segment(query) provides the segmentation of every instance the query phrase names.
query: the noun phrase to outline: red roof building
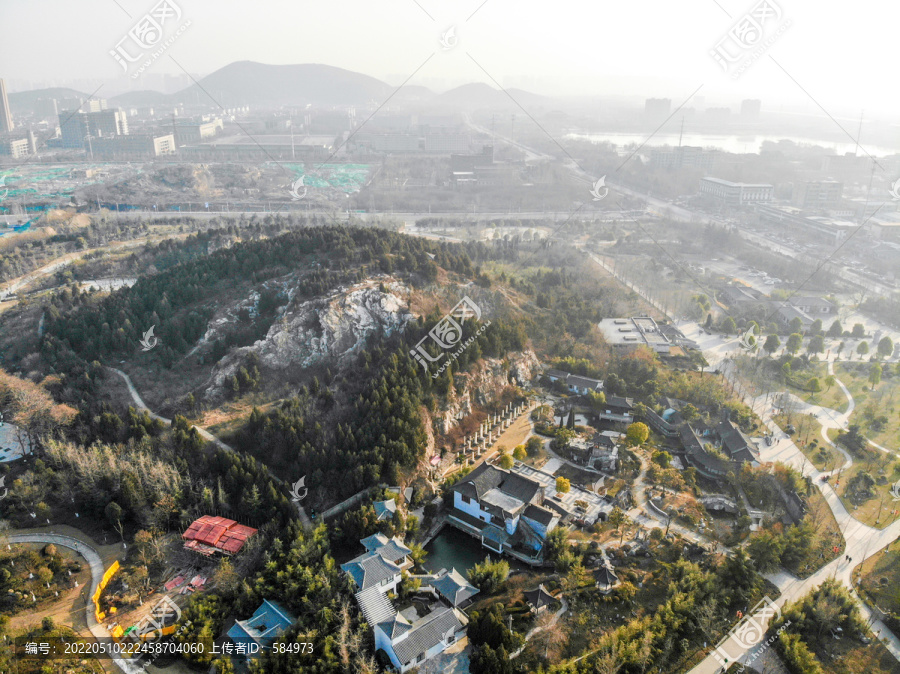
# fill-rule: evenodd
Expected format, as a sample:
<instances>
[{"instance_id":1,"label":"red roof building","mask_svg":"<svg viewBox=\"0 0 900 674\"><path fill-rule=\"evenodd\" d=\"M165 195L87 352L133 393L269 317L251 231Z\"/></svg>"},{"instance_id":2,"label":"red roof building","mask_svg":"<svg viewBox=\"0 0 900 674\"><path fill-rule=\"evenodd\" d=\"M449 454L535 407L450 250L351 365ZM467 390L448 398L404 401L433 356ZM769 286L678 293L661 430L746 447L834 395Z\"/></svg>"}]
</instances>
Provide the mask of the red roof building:
<instances>
[{"instance_id":1,"label":"red roof building","mask_svg":"<svg viewBox=\"0 0 900 674\"><path fill-rule=\"evenodd\" d=\"M236 553L241 549L248 538L255 534L257 530L223 517L205 515L195 520L182 535L182 539L186 541L184 547L190 550L198 552L206 556L219 552L230 556Z\"/></svg>"}]
</instances>

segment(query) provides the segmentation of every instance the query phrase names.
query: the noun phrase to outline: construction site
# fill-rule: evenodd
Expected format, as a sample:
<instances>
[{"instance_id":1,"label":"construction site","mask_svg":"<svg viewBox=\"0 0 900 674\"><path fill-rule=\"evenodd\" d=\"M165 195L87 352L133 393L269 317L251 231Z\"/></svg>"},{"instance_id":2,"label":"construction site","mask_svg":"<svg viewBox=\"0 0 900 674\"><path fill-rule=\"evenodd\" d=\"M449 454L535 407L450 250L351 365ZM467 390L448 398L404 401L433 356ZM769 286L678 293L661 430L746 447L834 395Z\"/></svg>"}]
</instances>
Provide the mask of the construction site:
<instances>
[{"instance_id":1,"label":"construction site","mask_svg":"<svg viewBox=\"0 0 900 674\"><path fill-rule=\"evenodd\" d=\"M269 210L273 204L298 208L344 208L347 195L359 192L369 178L370 166L366 164L333 164L264 162L258 165L224 163L216 164L171 162L126 163L119 163L31 165L25 164L0 170L0 215L4 215L7 225L22 225L27 214L41 213L54 208L73 207L86 211L105 209L116 211L240 211Z\"/></svg>"}]
</instances>

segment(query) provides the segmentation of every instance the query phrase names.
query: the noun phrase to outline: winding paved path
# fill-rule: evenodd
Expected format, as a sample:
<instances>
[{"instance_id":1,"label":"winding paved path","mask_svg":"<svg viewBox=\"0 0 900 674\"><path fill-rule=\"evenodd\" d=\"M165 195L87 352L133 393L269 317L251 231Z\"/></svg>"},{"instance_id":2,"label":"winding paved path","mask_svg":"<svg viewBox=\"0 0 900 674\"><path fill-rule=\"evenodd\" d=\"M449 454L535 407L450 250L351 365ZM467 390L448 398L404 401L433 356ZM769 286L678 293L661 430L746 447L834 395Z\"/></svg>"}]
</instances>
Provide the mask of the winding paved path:
<instances>
[{"instance_id":1,"label":"winding paved path","mask_svg":"<svg viewBox=\"0 0 900 674\"><path fill-rule=\"evenodd\" d=\"M568 609L568 605L562 593L559 597L561 604L560 608L546 625L538 625L527 632L525 636L525 642L522 647L521 647L509 655L510 659L518 657L523 651L529 640L536 634L551 627L555 626L560 618Z\"/></svg>"},{"instance_id":2,"label":"winding paved path","mask_svg":"<svg viewBox=\"0 0 900 674\"><path fill-rule=\"evenodd\" d=\"M148 407L139 394L129 376L124 372L116 368L107 367L107 369L117 374L125 381L134 403L141 411L145 411L155 420L161 421L167 425L171 425L173 421L155 413ZM231 452L235 451L233 448L222 441L205 429L197 425L192 425L204 439L215 444L225 450Z\"/></svg>"},{"instance_id":3,"label":"winding paved path","mask_svg":"<svg viewBox=\"0 0 900 674\"><path fill-rule=\"evenodd\" d=\"M172 421L153 412L142 399L130 378L126 373L119 369L107 366L108 370L117 374L125 381L134 403L141 411L145 411L154 419L171 426ZM197 425L190 426L197 430L198 434L207 441L215 444L226 451L236 453L234 449L205 429ZM299 502L294 502L300 519L305 528L312 529L314 525ZM283 480L274 474L267 468L270 475L277 484L284 484Z\"/></svg>"},{"instance_id":4,"label":"winding paved path","mask_svg":"<svg viewBox=\"0 0 900 674\"><path fill-rule=\"evenodd\" d=\"M36 534L9 534L5 538L8 543L27 543L50 544L71 549L81 555L88 563L91 574L91 584L85 608L86 621L89 630L94 637L100 639L108 639L112 636L103 624L97 622L93 608L93 603L91 599L99 586L105 571L103 562L98 552L84 542L68 536L48 533ZM136 674L143 671L114 653L113 661L125 674Z\"/></svg>"},{"instance_id":5,"label":"winding paved path","mask_svg":"<svg viewBox=\"0 0 900 674\"><path fill-rule=\"evenodd\" d=\"M852 585L852 569L900 537L900 519L880 530L866 525L853 518L831 485L821 480L822 475L830 474L818 470L803 454L793 441L772 419L772 405L762 395L754 399L748 395L744 398L777 440L771 447L761 446L761 458L767 462L782 462L795 468L805 476L809 476L821 492L833 514L846 543L845 552L853 561L848 562L844 555L827 564L806 579L800 580L784 570L765 576L782 592L775 603L779 608L788 603L799 600L829 578L835 578L850 588L863 615L871 618L871 613L855 592ZM842 414L827 408L820 408L819 422L830 428L845 428L855 405L852 397L841 381L837 380L848 397L848 410ZM730 340L703 352L711 364L716 363L730 380L736 376L722 352L736 341ZM873 630L896 659L900 660L900 640L877 619L873 621ZM691 674L715 674L722 666L711 652L705 659L691 670ZM749 649L730 638L722 646L727 653L737 654L735 659L744 659L751 653L759 649L759 645ZM766 627L768 618L755 615L755 620Z\"/></svg>"}]
</instances>

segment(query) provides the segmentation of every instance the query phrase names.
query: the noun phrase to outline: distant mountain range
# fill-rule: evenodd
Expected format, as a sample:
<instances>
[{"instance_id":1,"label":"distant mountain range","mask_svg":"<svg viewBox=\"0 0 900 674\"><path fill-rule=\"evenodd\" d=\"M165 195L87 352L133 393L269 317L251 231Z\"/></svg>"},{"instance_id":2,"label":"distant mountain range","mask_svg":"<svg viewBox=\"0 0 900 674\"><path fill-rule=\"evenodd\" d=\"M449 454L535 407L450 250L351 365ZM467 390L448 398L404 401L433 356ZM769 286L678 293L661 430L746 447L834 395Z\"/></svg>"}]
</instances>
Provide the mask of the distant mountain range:
<instances>
[{"instance_id":1,"label":"distant mountain range","mask_svg":"<svg viewBox=\"0 0 900 674\"><path fill-rule=\"evenodd\" d=\"M201 79L195 84L173 94L165 94L150 90L129 92L108 99L110 107L172 106L179 104L211 104L229 108L249 105L254 108L267 107L318 105L322 106L380 104L390 97L390 103L423 108L461 110L518 108L506 93L483 83L466 84L439 95L419 85L407 85L394 94L396 87L367 75L323 64L270 65L247 61L231 63ZM12 110L28 111L38 98L55 98L88 97L72 89L55 88L9 94ZM520 90L509 90L510 94L528 110L548 106L549 100L544 97Z\"/></svg>"},{"instance_id":2,"label":"distant mountain range","mask_svg":"<svg viewBox=\"0 0 900 674\"><path fill-rule=\"evenodd\" d=\"M60 87L55 87L22 92L10 93L8 95L9 102L13 113L20 112L28 113L38 99L56 99L58 102L65 99L76 98L86 99L89 95L70 88Z\"/></svg>"}]
</instances>

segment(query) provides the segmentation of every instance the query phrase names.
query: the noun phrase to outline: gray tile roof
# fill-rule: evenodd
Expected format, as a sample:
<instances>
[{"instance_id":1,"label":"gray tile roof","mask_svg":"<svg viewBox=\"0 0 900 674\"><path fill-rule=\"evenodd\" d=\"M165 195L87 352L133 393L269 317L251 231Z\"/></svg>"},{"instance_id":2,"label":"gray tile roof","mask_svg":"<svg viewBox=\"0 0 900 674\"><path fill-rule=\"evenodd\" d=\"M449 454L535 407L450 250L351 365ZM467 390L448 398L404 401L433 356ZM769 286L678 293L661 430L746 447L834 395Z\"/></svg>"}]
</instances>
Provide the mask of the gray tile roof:
<instances>
[{"instance_id":1,"label":"gray tile roof","mask_svg":"<svg viewBox=\"0 0 900 674\"><path fill-rule=\"evenodd\" d=\"M453 486L453 490L474 499L480 501L487 492L493 489L497 489L525 503L530 503L542 486L537 482L516 474L495 467L486 463L482 464Z\"/></svg>"},{"instance_id":2,"label":"gray tile roof","mask_svg":"<svg viewBox=\"0 0 900 674\"><path fill-rule=\"evenodd\" d=\"M402 664L411 663L417 657L442 641L448 636L457 632L463 628L464 624L457 615L456 610L446 607L441 607L415 623L405 637L393 646L394 653Z\"/></svg>"},{"instance_id":3,"label":"gray tile roof","mask_svg":"<svg viewBox=\"0 0 900 674\"><path fill-rule=\"evenodd\" d=\"M570 374L566 381L566 385L572 387L583 388L593 390L599 390L603 388L603 382L600 380Z\"/></svg>"},{"instance_id":4,"label":"gray tile roof","mask_svg":"<svg viewBox=\"0 0 900 674\"><path fill-rule=\"evenodd\" d=\"M374 626L391 618L397 613L390 601L386 596L377 586L374 586L356 593L355 597L367 623Z\"/></svg>"},{"instance_id":5,"label":"gray tile roof","mask_svg":"<svg viewBox=\"0 0 900 674\"><path fill-rule=\"evenodd\" d=\"M383 501L373 503L373 504L378 520L390 519L397 510L396 503L394 499Z\"/></svg>"},{"instance_id":6,"label":"gray tile roof","mask_svg":"<svg viewBox=\"0 0 900 674\"><path fill-rule=\"evenodd\" d=\"M545 526L548 526L556 516L552 511L542 507L534 505L529 505L524 511L522 515Z\"/></svg>"},{"instance_id":7,"label":"gray tile roof","mask_svg":"<svg viewBox=\"0 0 900 674\"><path fill-rule=\"evenodd\" d=\"M741 431L734 423L729 420L721 422L717 429L723 445L727 452L735 461L747 461L752 462L758 460L751 439Z\"/></svg>"},{"instance_id":8,"label":"gray tile roof","mask_svg":"<svg viewBox=\"0 0 900 674\"><path fill-rule=\"evenodd\" d=\"M734 464L729 461L724 461L706 451L701 441L692 427L686 423L680 428L680 436L688 461L700 470L704 469L714 475L724 475L734 468Z\"/></svg>"},{"instance_id":9,"label":"gray tile roof","mask_svg":"<svg viewBox=\"0 0 900 674\"><path fill-rule=\"evenodd\" d=\"M620 410L631 411L633 408L633 399L631 398L608 395L606 398L606 408L612 410Z\"/></svg>"},{"instance_id":10,"label":"gray tile roof","mask_svg":"<svg viewBox=\"0 0 900 674\"><path fill-rule=\"evenodd\" d=\"M392 642L397 638L412 630L411 623L401 615L395 615L390 619L377 625L388 637Z\"/></svg>"},{"instance_id":11,"label":"gray tile roof","mask_svg":"<svg viewBox=\"0 0 900 674\"><path fill-rule=\"evenodd\" d=\"M411 554L411 550L395 538L390 540L385 544L374 549L373 552L389 562L395 562Z\"/></svg>"},{"instance_id":12,"label":"gray tile roof","mask_svg":"<svg viewBox=\"0 0 900 674\"><path fill-rule=\"evenodd\" d=\"M376 553L369 552L341 565L341 569L350 575L360 589L364 590L374 586L401 573L400 567L386 560Z\"/></svg>"},{"instance_id":13,"label":"gray tile roof","mask_svg":"<svg viewBox=\"0 0 900 674\"><path fill-rule=\"evenodd\" d=\"M615 447L616 445L615 441L611 437L597 433L590 440L591 443L597 446L606 448L610 449Z\"/></svg>"},{"instance_id":14,"label":"gray tile roof","mask_svg":"<svg viewBox=\"0 0 900 674\"><path fill-rule=\"evenodd\" d=\"M388 543L390 540L385 534L377 533L365 538L360 541L367 551L371 552Z\"/></svg>"},{"instance_id":15,"label":"gray tile roof","mask_svg":"<svg viewBox=\"0 0 900 674\"><path fill-rule=\"evenodd\" d=\"M540 608L549 605L554 601L554 597L548 593L542 585L539 585L537 589L530 591L524 593L525 600L530 604L536 608Z\"/></svg>"},{"instance_id":16,"label":"gray tile roof","mask_svg":"<svg viewBox=\"0 0 900 674\"><path fill-rule=\"evenodd\" d=\"M618 581L618 576L610 569L605 565L594 571L594 577L597 582L603 585L615 585Z\"/></svg>"},{"instance_id":17,"label":"gray tile roof","mask_svg":"<svg viewBox=\"0 0 900 674\"><path fill-rule=\"evenodd\" d=\"M458 606L479 592L479 590L472 585L454 568L450 571L443 574L430 581L431 585L454 606Z\"/></svg>"}]
</instances>

